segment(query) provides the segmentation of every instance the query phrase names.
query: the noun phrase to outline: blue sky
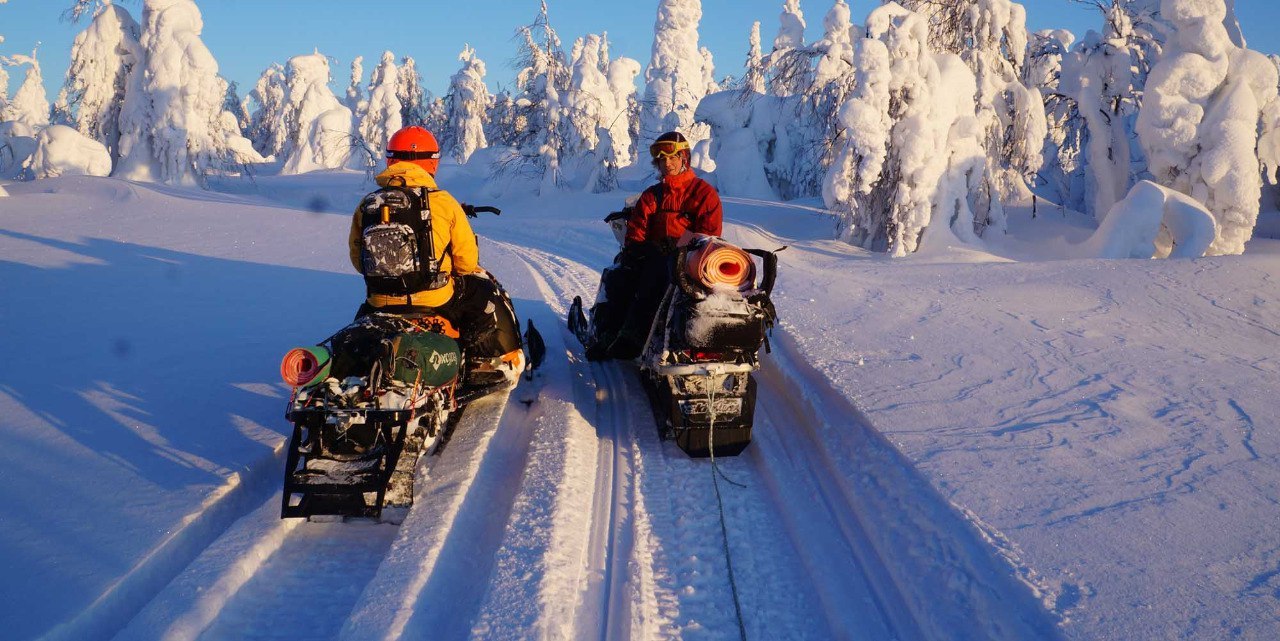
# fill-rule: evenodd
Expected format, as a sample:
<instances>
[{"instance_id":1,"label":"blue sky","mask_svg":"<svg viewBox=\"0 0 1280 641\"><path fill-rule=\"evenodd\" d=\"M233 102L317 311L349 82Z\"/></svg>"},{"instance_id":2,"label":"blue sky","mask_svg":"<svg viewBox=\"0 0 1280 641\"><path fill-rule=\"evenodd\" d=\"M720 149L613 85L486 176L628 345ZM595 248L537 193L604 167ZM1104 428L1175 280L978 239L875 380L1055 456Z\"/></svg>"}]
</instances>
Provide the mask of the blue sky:
<instances>
[{"instance_id":1,"label":"blue sky","mask_svg":"<svg viewBox=\"0 0 1280 641\"><path fill-rule=\"evenodd\" d=\"M203 39L219 62L222 75L239 83L243 95L268 65L316 49L334 59L335 89L345 87L351 59L363 54L366 76L384 50L416 58L427 89L441 94L458 66L456 56L466 42L472 45L488 66L488 82L492 90L512 85L514 73L510 63L517 50L512 36L517 26L531 22L538 12L539 0L474 0L460 3L435 0L380 0L371 3L336 0L199 0L205 23ZM614 55L630 56L648 65L657 0L622 2L615 0L548 0L551 19L567 49L578 36L608 31ZM0 31L6 38L0 53L28 53L37 42L50 100L55 97L68 63L70 44L83 27L58 20L71 0L11 0L0 6ZM714 53L717 77L740 74L752 21L759 21L766 51L775 35L782 0L702 0L701 43ZM1097 10L1069 0L1024 0L1030 29L1067 28L1079 35L1101 23ZM1250 47L1269 53L1280 53L1280 34L1271 26L1280 23L1280 4L1274 0L1236 0L1237 7ZM801 0L807 23L806 39L819 37L822 19L832 0ZM861 22L879 0L850 0L855 22ZM137 18L142 0L117 0ZM15 89L23 74L11 74L11 91Z\"/></svg>"}]
</instances>

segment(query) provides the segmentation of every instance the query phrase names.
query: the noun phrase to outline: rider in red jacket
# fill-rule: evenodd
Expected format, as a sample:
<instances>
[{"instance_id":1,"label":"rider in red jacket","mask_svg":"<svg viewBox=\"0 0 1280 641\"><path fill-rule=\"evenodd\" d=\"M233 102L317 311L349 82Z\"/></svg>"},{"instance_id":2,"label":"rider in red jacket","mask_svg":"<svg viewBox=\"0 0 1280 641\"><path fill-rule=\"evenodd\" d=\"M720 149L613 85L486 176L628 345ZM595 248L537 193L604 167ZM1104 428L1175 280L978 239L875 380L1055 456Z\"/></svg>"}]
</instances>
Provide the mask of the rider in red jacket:
<instances>
[{"instance_id":1,"label":"rider in red jacket","mask_svg":"<svg viewBox=\"0 0 1280 641\"><path fill-rule=\"evenodd\" d=\"M629 217L623 250L602 279L607 304L596 306L593 311L596 333L586 352L589 359L619 358L627 359L639 356L663 294L670 281L668 264L679 240L686 231L717 236L722 233L722 206L717 192L710 184L695 175L690 166L691 154L689 142L678 132L668 132L659 137L650 148L654 165L661 174L660 182L644 191Z\"/></svg>"}]
</instances>

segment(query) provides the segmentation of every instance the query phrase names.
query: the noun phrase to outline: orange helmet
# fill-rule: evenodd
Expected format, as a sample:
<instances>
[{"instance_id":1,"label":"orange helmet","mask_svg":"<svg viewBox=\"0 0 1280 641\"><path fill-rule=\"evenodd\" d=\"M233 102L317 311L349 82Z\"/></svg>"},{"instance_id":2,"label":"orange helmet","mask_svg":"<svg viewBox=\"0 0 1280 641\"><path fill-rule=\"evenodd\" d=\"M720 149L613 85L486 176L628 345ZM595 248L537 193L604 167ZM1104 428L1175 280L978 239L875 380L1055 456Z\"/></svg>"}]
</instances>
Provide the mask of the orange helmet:
<instances>
[{"instance_id":1,"label":"orange helmet","mask_svg":"<svg viewBox=\"0 0 1280 641\"><path fill-rule=\"evenodd\" d=\"M392 135L387 145L386 158L388 167L397 162L411 162L420 166L432 175L436 173L441 155L438 142L431 132L421 126L409 126L401 129Z\"/></svg>"}]
</instances>

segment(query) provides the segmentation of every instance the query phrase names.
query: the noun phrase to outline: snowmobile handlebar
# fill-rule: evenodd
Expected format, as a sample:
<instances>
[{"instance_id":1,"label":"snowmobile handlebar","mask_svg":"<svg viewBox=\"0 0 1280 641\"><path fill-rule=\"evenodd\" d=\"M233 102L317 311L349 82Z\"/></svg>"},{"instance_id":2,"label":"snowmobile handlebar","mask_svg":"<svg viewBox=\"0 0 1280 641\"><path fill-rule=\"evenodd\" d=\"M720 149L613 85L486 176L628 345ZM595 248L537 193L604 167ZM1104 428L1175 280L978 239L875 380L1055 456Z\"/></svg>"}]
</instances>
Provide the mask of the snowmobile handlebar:
<instances>
[{"instance_id":1,"label":"snowmobile handlebar","mask_svg":"<svg viewBox=\"0 0 1280 641\"><path fill-rule=\"evenodd\" d=\"M501 211L499 208L490 206L476 206L463 203L461 205L463 210L467 217L472 218L476 218L479 213L492 213L495 215L500 215Z\"/></svg>"}]
</instances>

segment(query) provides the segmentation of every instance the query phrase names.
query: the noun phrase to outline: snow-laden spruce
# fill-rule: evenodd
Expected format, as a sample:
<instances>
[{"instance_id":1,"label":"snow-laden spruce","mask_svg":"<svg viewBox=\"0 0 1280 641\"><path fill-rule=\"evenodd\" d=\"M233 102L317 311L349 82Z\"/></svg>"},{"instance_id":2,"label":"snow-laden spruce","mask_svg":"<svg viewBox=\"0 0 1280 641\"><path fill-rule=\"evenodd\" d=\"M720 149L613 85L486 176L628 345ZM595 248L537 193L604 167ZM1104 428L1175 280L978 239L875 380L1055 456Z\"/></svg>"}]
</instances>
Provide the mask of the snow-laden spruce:
<instances>
[{"instance_id":1,"label":"snow-laden spruce","mask_svg":"<svg viewBox=\"0 0 1280 641\"><path fill-rule=\"evenodd\" d=\"M425 93L422 87L422 75L418 72L415 59L410 56L405 56L401 61L399 72L399 85L397 91L397 96L402 106L401 120L404 126L423 126L428 120L427 109L424 99Z\"/></svg>"},{"instance_id":2,"label":"snow-laden spruce","mask_svg":"<svg viewBox=\"0 0 1280 641\"><path fill-rule=\"evenodd\" d=\"M371 169L383 161L383 152L392 134L399 130L402 124L402 106L397 95L400 82L399 70L393 52L385 51L378 66L372 72L368 90L367 106L360 116L358 128L359 139L350 161L351 167L359 169Z\"/></svg>"},{"instance_id":3,"label":"snow-laden spruce","mask_svg":"<svg viewBox=\"0 0 1280 641\"><path fill-rule=\"evenodd\" d=\"M568 88L570 74L558 34L550 24L545 0L533 23L518 29L519 49L516 83L519 94L514 103L515 110L510 142L514 149L495 160L494 173L500 175L517 175L537 182L539 191L544 194L557 189L563 184L560 157L565 145L561 96Z\"/></svg>"},{"instance_id":4,"label":"snow-laden spruce","mask_svg":"<svg viewBox=\"0 0 1280 641\"><path fill-rule=\"evenodd\" d=\"M0 122L19 122L34 128L44 127L49 124L50 106L46 96L41 69L37 56L37 51L33 50L30 55L16 54L9 56L0 56L0 66L26 66L24 80L17 91L0 109Z\"/></svg>"},{"instance_id":5,"label":"snow-laden spruce","mask_svg":"<svg viewBox=\"0 0 1280 641\"><path fill-rule=\"evenodd\" d=\"M285 109L287 102L287 81L285 68L277 63L272 63L261 75L246 99L246 105L255 105L250 114L247 135L257 151L264 156L279 156L285 149L289 139L289 132L285 119Z\"/></svg>"},{"instance_id":6,"label":"snow-laden spruce","mask_svg":"<svg viewBox=\"0 0 1280 641\"><path fill-rule=\"evenodd\" d=\"M448 116L445 128L438 136L442 151L460 163L466 163L477 150L487 147L488 142L485 136L485 117L491 98L484 80L486 73L485 63L477 57L474 49L467 44L458 57L462 67L452 77L445 100Z\"/></svg>"},{"instance_id":7,"label":"snow-laden spruce","mask_svg":"<svg viewBox=\"0 0 1280 641\"><path fill-rule=\"evenodd\" d=\"M200 184L211 171L237 168L244 163L264 160L240 133L235 117L223 109L227 85L218 75L218 64L200 39L203 23L200 12L192 0L145 0L143 7L139 42L146 59L131 71L127 84L127 94L121 116L120 159L113 174L124 179L182 184Z\"/></svg>"},{"instance_id":8,"label":"snow-laden spruce","mask_svg":"<svg viewBox=\"0 0 1280 641\"><path fill-rule=\"evenodd\" d=\"M335 169L345 166L352 153L352 111L343 105L329 88L330 72L327 56L317 53L292 57L286 65L286 99L283 117L288 127L288 142L284 153L285 159L281 174L297 174L322 169Z\"/></svg>"},{"instance_id":9,"label":"snow-laden spruce","mask_svg":"<svg viewBox=\"0 0 1280 641\"><path fill-rule=\"evenodd\" d=\"M902 4L929 17L930 43L936 50L960 55L976 77L978 85L976 114L985 132L984 148L989 161L985 191L992 195L977 202L975 228L980 235L989 227L1000 233L1006 228L1003 202L1029 197L1028 185L1041 167L1043 142L1047 134L1043 103L1040 92L1023 84L1021 78L1029 40L1024 6L1010 0L959 0L940 4L930 0L902 0Z\"/></svg>"},{"instance_id":10,"label":"snow-laden spruce","mask_svg":"<svg viewBox=\"0 0 1280 641\"><path fill-rule=\"evenodd\" d=\"M695 145L709 136L709 127L695 123L695 110L703 97L715 91L710 53L698 46L698 25L702 15L701 0L661 0L658 7L650 64L645 72L645 88L640 119L640 144L646 145L664 132L678 131L684 134L691 144Z\"/></svg>"},{"instance_id":11,"label":"snow-laden spruce","mask_svg":"<svg viewBox=\"0 0 1280 641\"><path fill-rule=\"evenodd\" d=\"M63 87L56 102L55 110L61 114L81 133L105 145L113 165L119 158L120 119L130 72L145 58L140 43L141 28L127 11L108 2L97 11L88 27L76 37L71 50L71 60Z\"/></svg>"},{"instance_id":12,"label":"snow-laden spruce","mask_svg":"<svg viewBox=\"0 0 1280 641\"><path fill-rule=\"evenodd\" d=\"M770 93L783 98L804 91L805 86L809 83L807 57L795 57L790 54L804 46L804 32L806 24L799 0L784 0L783 8L779 18L779 29L769 56L768 84Z\"/></svg>"},{"instance_id":13,"label":"snow-laden spruce","mask_svg":"<svg viewBox=\"0 0 1280 641\"><path fill-rule=\"evenodd\" d=\"M606 35L589 34L575 42L571 55L570 84L560 99L564 115L564 146L562 169L566 174L565 183L572 188L600 192L609 191L617 187L617 171L632 162L629 114L634 94L634 80L640 69L639 62L623 57L612 61L608 60L608 40Z\"/></svg>"},{"instance_id":14,"label":"snow-laden spruce","mask_svg":"<svg viewBox=\"0 0 1280 641\"><path fill-rule=\"evenodd\" d=\"M1277 98L1277 74L1275 66L1262 54L1235 45L1225 24L1228 6L1221 0L1162 0L1160 15L1174 26L1163 55L1151 71L1146 87L1145 100L1137 119L1137 130L1154 181L1196 198L1212 212L1217 222L1217 237L1207 252L1214 255L1242 253L1256 223L1261 193L1261 179L1257 149L1259 125L1264 109ZM1172 251L1172 239L1163 233L1159 250L1163 255Z\"/></svg>"},{"instance_id":15,"label":"snow-laden spruce","mask_svg":"<svg viewBox=\"0 0 1280 641\"><path fill-rule=\"evenodd\" d=\"M933 52L929 45L927 17L892 2L874 10L867 19L867 38L862 41L856 69L856 87L840 113L848 133L823 187L826 206L842 215L844 237L854 244L900 256L917 250L927 226L940 244L952 241L951 231L964 241L976 241L973 224L974 212L971 199L986 180L986 158L982 144L985 129L972 111L977 88L975 76L955 54Z\"/></svg>"},{"instance_id":16,"label":"snow-laden spruce","mask_svg":"<svg viewBox=\"0 0 1280 641\"><path fill-rule=\"evenodd\" d=\"M351 62L350 69L349 82L343 102L353 113L358 119L368 107L363 86L363 56L358 55Z\"/></svg>"}]
</instances>

